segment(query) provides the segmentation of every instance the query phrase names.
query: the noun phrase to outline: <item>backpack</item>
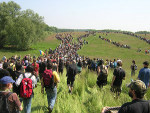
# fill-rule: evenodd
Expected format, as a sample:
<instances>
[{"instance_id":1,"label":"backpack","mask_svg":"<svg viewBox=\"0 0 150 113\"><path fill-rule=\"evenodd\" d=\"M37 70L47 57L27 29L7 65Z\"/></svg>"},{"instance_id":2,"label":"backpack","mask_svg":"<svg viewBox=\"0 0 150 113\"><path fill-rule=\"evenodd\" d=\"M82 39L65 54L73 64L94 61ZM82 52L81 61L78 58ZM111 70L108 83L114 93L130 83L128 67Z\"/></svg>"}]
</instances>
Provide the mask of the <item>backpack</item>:
<instances>
[{"instance_id":1,"label":"backpack","mask_svg":"<svg viewBox=\"0 0 150 113\"><path fill-rule=\"evenodd\" d=\"M25 98L30 98L33 92L32 81L31 79L32 75L28 78L25 78L25 76L23 73L23 78L21 82L20 89L20 97Z\"/></svg>"},{"instance_id":2,"label":"backpack","mask_svg":"<svg viewBox=\"0 0 150 113\"><path fill-rule=\"evenodd\" d=\"M17 94L18 95L20 95L20 85L18 86L17 87L15 83L13 83L13 92ZM12 78L14 78L12 79L16 81L18 78L20 74L23 74L21 72L15 71L13 74Z\"/></svg>"},{"instance_id":3,"label":"backpack","mask_svg":"<svg viewBox=\"0 0 150 113\"><path fill-rule=\"evenodd\" d=\"M67 76L70 78L74 78L75 74L76 76L77 70L76 65L72 65L74 64L70 65L69 64L68 73L67 71Z\"/></svg>"},{"instance_id":4,"label":"backpack","mask_svg":"<svg viewBox=\"0 0 150 113\"><path fill-rule=\"evenodd\" d=\"M47 88L54 88L54 77L52 71L53 70L45 70L42 76L43 76L44 87Z\"/></svg>"},{"instance_id":5,"label":"backpack","mask_svg":"<svg viewBox=\"0 0 150 113\"><path fill-rule=\"evenodd\" d=\"M122 84L123 77L126 76L124 74L124 70L121 68L120 68L116 69L116 70L118 74L115 79L114 84L115 82L115 86L121 86ZM114 71L115 71L115 70L114 69Z\"/></svg>"},{"instance_id":6,"label":"backpack","mask_svg":"<svg viewBox=\"0 0 150 113\"><path fill-rule=\"evenodd\" d=\"M137 65L132 65L132 70L137 70Z\"/></svg>"},{"instance_id":7,"label":"backpack","mask_svg":"<svg viewBox=\"0 0 150 113\"><path fill-rule=\"evenodd\" d=\"M98 80L107 80L107 77L108 75L106 70L105 67L101 66L100 67L100 74L99 72Z\"/></svg>"},{"instance_id":8,"label":"backpack","mask_svg":"<svg viewBox=\"0 0 150 113\"><path fill-rule=\"evenodd\" d=\"M137 70L137 65L136 66L135 64L134 69Z\"/></svg>"},{"instance_id":9,"label":"backpack","mask_svg":"<svg viewBox=\"0 0 150 113\"><path fill-rule=\"evenodd\" d=\"M12 93L13 92L10 92L6 95L5 95L1 93L0 94L0 112L3 113L10 113L9 109L9 105L8 98Z\"/></svg>"}]
</instances>

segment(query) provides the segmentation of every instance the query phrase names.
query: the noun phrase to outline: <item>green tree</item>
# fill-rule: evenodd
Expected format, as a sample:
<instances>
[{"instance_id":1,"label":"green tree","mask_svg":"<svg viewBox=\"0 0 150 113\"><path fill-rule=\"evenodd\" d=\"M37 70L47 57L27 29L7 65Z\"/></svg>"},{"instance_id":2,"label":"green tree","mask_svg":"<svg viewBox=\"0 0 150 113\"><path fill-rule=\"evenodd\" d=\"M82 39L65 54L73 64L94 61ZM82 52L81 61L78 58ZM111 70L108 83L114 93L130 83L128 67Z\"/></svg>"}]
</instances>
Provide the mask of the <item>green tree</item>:
<instances>
[{"instance_id":1,"label":"green tree","mask_svg":"<svg viewBox=\"0 0 150 113\"><path fill-rule=\"evenodd\" d=\"M9 31L10 33L12 29L10 29L14 24L13 19L17 17L18 16L20 12L18 11L21 9L20 6L12 1L10 2L9 2L6 4L5 2L1 3L0 4L0 48L2 48L5 44L9 43L8 42L7 38L9 37Z\"/></svg>"},{"instance_id":2,"label":"green tree","mask_svg":"<svg viewBox=\"0 0 150 113\"><path fill-rule=\"evenodd\" d=\"M42 38L44 38L44 25L43 18L41 17L37 14L36 14L31 10L24 10L26 11L22 11L21 14L14 20L16 21L13 29L14 29L13 33L12 34L10 38L9 36L9 41L11 45L13 45L17 47L17 49L22 50L26 50L30 48L32 44L33 43L34 43L38 41Z\"/></svg>"},{"instance_id":3,"label":"green tree","mask_svg":"<svg viewBox=\"0 0 150 113\"><path fill-rule=\"evenodd\" d=\"M19 5L11 1L12 2L4 3L6 2L0 3L0 40L0 46L1 48L5 46L6 45L17 48L19 50L26 50L30 48L32 44L44 39L49 33L54 32L58 29L54 27L49 27L48 25L44 23L44 18L36 13L33 11L29 9L22 11Z\"/></svg>"}]
</instances>

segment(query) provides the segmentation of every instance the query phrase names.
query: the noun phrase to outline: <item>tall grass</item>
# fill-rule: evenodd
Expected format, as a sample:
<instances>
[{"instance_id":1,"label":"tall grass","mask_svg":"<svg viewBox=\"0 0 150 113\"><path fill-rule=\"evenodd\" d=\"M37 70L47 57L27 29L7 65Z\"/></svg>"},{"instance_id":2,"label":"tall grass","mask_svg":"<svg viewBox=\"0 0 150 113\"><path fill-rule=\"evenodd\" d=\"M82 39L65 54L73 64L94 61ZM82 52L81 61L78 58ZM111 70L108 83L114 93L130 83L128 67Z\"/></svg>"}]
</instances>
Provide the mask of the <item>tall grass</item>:
<instances>
[{"instance_id":1,"label":"tall grass","mask_svg":"<svg viewBox=\"0 0 150 113\"><path fill-rule=\"evenodd\" d=\"M123 63L123 68L125 69L126 73L126 78L123 82L122 87L122 92L119 98L117 99L114 98L115 94L110 91L110 87L113 75L113 70L109 70L108 79L108 84L101 89L96 85L96 82L97 76L96 72L88 72L88 70L84 68L81 74L82 75L76 75L76 79L74 83L74 88L72 94L69 94L67 84L66 72L64 69L64 72L62 76L60 76L61 80L59 84L58 83L57 96L57 100L53 110L53 113L100 113L102 107L107 106L120 106L124 103L131 100L128 95L128 89L126 86L126 84L130 83L131 79L136 79L138 75L139 70L143 67L142 63L146 60L150 61L150 55L145 55L143 51L139 53L136 52L136 48L140 47L144 49L146 48L150 48L149 44L148 46L144 41L141 41L133 37L127 35L110 33L106 38L110 38L115 41L120 42L124 44L129 44L131 47L131 49L119 48L113 45L98 38L99 35L104 35L102 34L97 34L96 36L92 36L92 35L87 38L84 39L90 43L88 44L83 46L81 50L77 51L81 55L88 56L91 58L103 58L104 60L109 59L113 60L114 58L118 58L122 59ZM61 42L53 38L53 40L49 40L40 42L37 44L33 44L32 49L28 51L20 51L1 49L0 52L1 59L4 54L7 58L13 55L20 55L22 56L28 54L39 56L39 50L44 50L50 48L55 49L58 45ZM45 94L41 94L41 87L40 83L38 83L38 87L34 89L34 97L32 101L32 113L48 113L47 106L47 101L46 92ZM138 66L138 69L135 76L131 78L131 74L130 68L131 62L134 58ZM145 99L150 99L150 90L148 90L146 94Z\"/></svg>"},{"instance_id":2,"label":"tall grass","mask_svg":"<svg viewBox=\"0 0 150 113\"><path fill-rule=\"evenodd\" d=\"M53 113L100 113L101 109L105 106L120 106L124 103L131 100L128 95L128 89L126 86L127 83L130 83L130 78L128 77L127 76L125 81L123 81L122 88L122 92L119 98L118 99L114 98L115 94L110 91L111 86L110 85L111 83L113 70L109 70L108 80L108 84L102 88L100 89L96 84L97 76L96 72L88 72L88 70L86 69L84 69L81 74L82 75L76 75L76 78L74 84L74 88L72 94L69 94L68 91L67 83L66 79L66 70L62 76L60 76L61 80L61 81L58 85L58 89L57 100L53 110ZM47 105L47 101L46 94L44 94L44 95L40 93L40 83L38 83L38 87L34 90L35 94L35 96L32 102L32 112L35 113L39 112L40 113L46 113L49 111L46 109ZM145 98L148 99L149 90Z\"/></svg>"}]
</instances>

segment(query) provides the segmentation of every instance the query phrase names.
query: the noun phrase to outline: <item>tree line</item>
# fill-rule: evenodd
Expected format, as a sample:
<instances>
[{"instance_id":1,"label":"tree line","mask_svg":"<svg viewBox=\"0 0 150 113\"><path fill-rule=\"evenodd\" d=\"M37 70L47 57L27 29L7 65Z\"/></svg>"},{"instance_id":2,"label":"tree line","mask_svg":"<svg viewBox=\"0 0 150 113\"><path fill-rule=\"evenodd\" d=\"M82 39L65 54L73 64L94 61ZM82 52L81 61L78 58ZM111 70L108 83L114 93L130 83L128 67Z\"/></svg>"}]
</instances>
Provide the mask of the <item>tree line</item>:
<instances>
[{"instance_id":1,"label":"tree line","mask_svg":"<svg viewBox=\"0 0 150 113\"><path fill-rule=\"evenodd\" d=\"M55 27L48 26L45 22L44 24L44 17L40 16L36 13L33 11L29 9L25 10L21 10L21 7L16 3L12 1L8 2L9 3L4 2L0 3L0 48L9 47L13 47L17 49L18 50L26 50L30 49L32 44L37 42L38 41L42 40L52 32L57 32L57 28Z\"/></svg>"}]
</instances>

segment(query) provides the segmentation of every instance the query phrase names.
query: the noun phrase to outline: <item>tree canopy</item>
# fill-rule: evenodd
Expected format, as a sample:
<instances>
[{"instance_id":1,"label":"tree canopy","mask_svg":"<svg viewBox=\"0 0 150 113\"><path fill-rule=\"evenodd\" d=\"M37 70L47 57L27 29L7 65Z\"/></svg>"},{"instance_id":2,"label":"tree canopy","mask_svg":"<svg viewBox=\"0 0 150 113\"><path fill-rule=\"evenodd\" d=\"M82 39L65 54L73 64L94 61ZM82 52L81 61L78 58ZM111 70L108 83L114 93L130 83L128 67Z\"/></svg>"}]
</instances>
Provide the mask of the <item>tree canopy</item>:
<instances>
[{"instance_id":1,"label":"tree canopy","mask_svg":"<svg viewBox=\"0 0 150 113\"><path fill-rule=\"evenodd\" d=\"M38 14L33 11L29 9L21 11L21 7L19 5L12 1L8 2L9 3L4 2L0 3L0 40L0 48L2 48L7 45L10 46L12 46L18 49L19 50L26 50L30 48L32 43L36 43L37 41L41 40L50 32L56 32L57 30L57 28L55 27L51 27L44 23L44 17L39 16Z\"/></svg>"}]
</instances>

